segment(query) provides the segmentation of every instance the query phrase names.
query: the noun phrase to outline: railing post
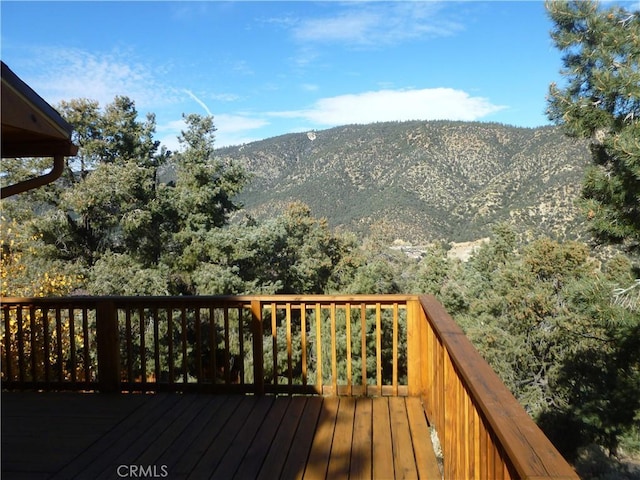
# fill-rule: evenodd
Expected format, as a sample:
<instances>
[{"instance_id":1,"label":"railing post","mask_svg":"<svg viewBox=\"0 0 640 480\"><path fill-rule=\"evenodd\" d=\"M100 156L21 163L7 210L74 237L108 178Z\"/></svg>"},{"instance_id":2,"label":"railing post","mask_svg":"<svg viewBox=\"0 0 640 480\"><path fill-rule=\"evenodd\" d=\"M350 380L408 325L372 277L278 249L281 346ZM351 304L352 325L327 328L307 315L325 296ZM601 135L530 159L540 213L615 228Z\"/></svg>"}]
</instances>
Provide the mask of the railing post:
<instances>
[{"instance_id":1,"label":"railing post","mask_svg":"<svg viewBox=\"0 0 640 480\"><path fill-rule=\"evenodd\" d=\"M422 332L425 327L422 323L419 311L421 307L417 298L415 299L407 300L406 306L407 310L407 366L408 394L411 396L419 396L423 394L422 376L421 372L422 368L427 368L422 363L422 351L421 344Z\"/></svg>"},{"instance_id":2,"label":"railing post","mask_svg":"<svg viewBox=\"0 0 640 480\"><path fill-rule=\"evenodd\" d=\"M261 395L265 393L264 378L264 371L263 336L262 313L262 308L261 301L257 299L253 299L251 302L251 309L252 317L251 324L253 351L254 386L256 395Z\"/></svg>"},{"instance_id":3,"label":"railing post","mask_svg":"<svg viewBox=\"0 0 640 480\"><path fill-rule=\"evenodd\" d=\"M114 302L109 300L103 300L98 303L96 314L98 377L98 389L102 392L120 392L120 369L118 328L117 319L117 312Z\"/></svg>"}]
</instances>

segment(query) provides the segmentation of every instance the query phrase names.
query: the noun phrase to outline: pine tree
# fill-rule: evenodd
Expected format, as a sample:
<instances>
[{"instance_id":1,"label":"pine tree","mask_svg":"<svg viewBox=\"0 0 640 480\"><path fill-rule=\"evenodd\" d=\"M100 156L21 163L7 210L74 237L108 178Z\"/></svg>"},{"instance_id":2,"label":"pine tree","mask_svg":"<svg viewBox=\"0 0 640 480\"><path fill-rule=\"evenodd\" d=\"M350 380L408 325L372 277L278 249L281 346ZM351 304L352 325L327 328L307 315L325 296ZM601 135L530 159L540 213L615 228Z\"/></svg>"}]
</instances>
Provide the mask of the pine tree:
<instances>
[{"instance_id":1,"label":"pine tree","mask_svg":"<svg viewBox=\"0 0 640 480\"><path fill-rule=\"evenodd\" d=\"M557 48L564 53L564 85L551 84L550 89L548 111L549 118L564 127L568 135L590 140L593 164L587 174L583 192L586 202L586 213L596 238L606 243L622 243L632 250L640 251L640 11L633 12L617 6L602 10L596 1L547 1L547 9L554 26L551 36Z\"/></svg>"}]
</instances>

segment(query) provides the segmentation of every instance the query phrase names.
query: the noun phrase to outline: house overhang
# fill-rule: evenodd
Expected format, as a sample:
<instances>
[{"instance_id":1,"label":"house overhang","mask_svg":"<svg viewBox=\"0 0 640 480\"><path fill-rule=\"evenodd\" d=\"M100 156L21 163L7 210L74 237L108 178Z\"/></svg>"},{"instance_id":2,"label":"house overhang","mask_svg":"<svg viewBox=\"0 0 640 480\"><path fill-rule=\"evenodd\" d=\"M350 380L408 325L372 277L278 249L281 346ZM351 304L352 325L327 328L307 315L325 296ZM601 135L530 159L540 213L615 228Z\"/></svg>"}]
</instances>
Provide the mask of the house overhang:
<instances>
[{"instance_id":1,"label":"house overhang","mask_svg":"<svg viewBox=\"0 0 640 480\"><path fill-rule=\"evenodd\" d=\"M64 157L77 155L78 147L72 143L71 136L73 129L60 115L60 114L13 72L5 63L1 61L1 158L37 157L53 157L54 165L49 173L32 179L2 188L2 198L50 183L60 176L64 167Z\"/></svg>"}]
</instances>

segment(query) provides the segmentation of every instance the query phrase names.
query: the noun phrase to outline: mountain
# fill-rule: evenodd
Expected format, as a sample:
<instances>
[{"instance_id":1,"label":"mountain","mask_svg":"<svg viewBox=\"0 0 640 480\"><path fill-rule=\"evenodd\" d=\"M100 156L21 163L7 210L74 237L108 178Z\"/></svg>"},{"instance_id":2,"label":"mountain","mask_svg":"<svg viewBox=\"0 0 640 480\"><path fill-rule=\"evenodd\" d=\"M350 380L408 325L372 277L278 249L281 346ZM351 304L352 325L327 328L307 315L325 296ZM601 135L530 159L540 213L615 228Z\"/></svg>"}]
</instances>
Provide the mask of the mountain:
<instances>
[{"instance_id":1,"label":"mountain","mask_svg":"<svg viewBox=\"0 0 640 480\"><path fill-rule=\"evenodd\" d=\"M326 130L288 134L240 146L217 149L217 158L223 161L238 161L254 176L239 198L248 214L258 218L278 212L292 201L299 200L308 204L316 217L327 217L330 225L366 235L371 225L383 222L396 239L415 244L439 240L462 242L473 240L490 235L491 226L499 222L509 221L521 232L545 233L562 238L575 238L584 236L584 221L576 205L585 168L589 162L588 145L568 138L556 127L520 128L494 123L438 121L411 121L342 126Z\"/></svg>"}]
</instances>

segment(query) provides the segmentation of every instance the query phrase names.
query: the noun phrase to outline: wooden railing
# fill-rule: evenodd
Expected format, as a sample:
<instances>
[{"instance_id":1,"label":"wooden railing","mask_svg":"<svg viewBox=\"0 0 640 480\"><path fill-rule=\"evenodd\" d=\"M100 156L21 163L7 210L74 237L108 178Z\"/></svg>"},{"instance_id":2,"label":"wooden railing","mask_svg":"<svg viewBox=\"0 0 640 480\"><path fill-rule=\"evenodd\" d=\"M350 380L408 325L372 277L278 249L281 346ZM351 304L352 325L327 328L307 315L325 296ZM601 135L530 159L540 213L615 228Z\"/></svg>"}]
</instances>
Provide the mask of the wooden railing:
<instances>
[{"instance_id":1,"label":"wooden railing","mask_svg":"<svg viewBox=\"0 0 640 480\"><path fill-rule=\"evenodd\" d=\"M6 388L77 389L110 391L191 390L264 393L314 393L347 395L378 394L406 395L406 309L411 296L392 295L383 297L289 296L149 297L87 297L20 299L3 299L3 360L2 379Z\"/></svg>"},{"instance_id":2,"label":"wooden railing","mask_svg":"<svg viewBox=\"0 0 640 480\"><path fill-rule=\"evenodd\" d=\"M402 395L421 396L427 417L438 435L444 457L444 478L508 479L513 478L573 478L577 476L485 362L441 305L431 296L383 295L365 296L84 297L15 299L2 299L2 385L8 389L132 391L197 391L253 393L348 395Z\"/></svg>"}]
</instances>

